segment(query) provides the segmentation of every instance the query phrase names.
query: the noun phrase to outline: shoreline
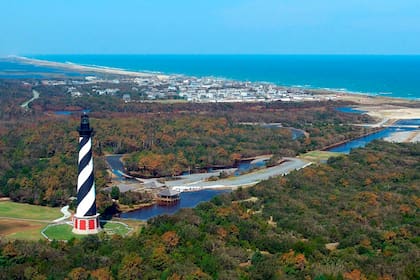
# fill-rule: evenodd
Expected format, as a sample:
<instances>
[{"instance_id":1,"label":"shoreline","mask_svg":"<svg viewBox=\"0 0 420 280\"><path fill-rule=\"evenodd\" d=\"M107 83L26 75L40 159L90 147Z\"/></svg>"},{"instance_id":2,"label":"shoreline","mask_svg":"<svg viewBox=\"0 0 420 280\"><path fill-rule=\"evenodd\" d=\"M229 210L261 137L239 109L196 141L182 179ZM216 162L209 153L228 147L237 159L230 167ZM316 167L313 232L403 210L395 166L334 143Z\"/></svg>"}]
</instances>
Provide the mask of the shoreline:
<instances>
[{"instance_id":1,"label":"shoreline","mask_svg":"<svg viewBox=\"0 0 420 280\"><path fill-rule=\"evenodd\" d=\"M40 66L46 66L48 67L65 69L77 72L99 73L106 74L126 76L135 77L157 77L161 79L166 79L169 75L158 73L149 73L145 72L133 71L117 68L104 66L94 65L85 65L69 62L65 63L61 62L57 62L45 60L30 58L22 56L12 56L7 58L13 60L23 63Z\"/></svg>"},{"instance_id":2,"label":"shoreline","mask_svg":"<svg viewBox=\"0 0 420 280\"><path fill-rule=\"evenodd\" d=\"M395 97L378 95L360 92L345 91L345 89L319 88L314 88L302 86L294 86L276 85L285 89L304 90L309 94L316 96L320 96L335 101L345 101L354 103L351 107L364 111L370 116L376 119L420 119L420 98L411 99L404 97ZM87 66L74 63L66 63L50 61L19 56L10 56L5 59L7 59L31 65L45 66L54 68L65 69L81 73L99 73L103 74L125 76L129 77L150 78L154 78L160 80L165 80L172 76L180 75L183 76L183 74L150 73L146 72L134 71L117 68L97 66ZM236 81L240 80L221 78L216 78ZM186 75L186 77L196 77Z\"/></svg>"},{"instance_id":3,"label":"shoreline","mask_svg":"<svg viewBox=\"0 0 420 280\"><path fill-rule=\"evenodd\" d=\"M21 56L9 56L4 58L6 59L16 60L20 62L35 65L52 67L84 72L93 72L105 74L117 75L135 77L156 77L162 80L168 79L171 76L180 76L206 78L210 78L210 77L223 80L230 80L239 82L244 80L215 76L197 76L180 73L167 73L151 71L139 71L120 68L97 65L87 65L70 62L58 62ZM279 84L272 82L268 82L287 89L306 90L321 95L335 94L339 100L346 100L358 103L355 99L367 98L377 101L393 101L420 103L420 98L398 97L399 96L380 95L381 92L375 93L352 91L344 88L313 87L306 85L289 85ZM264 83L264 81L250 81L253 82L259 82Z\"/></svg>"}]
</instances>

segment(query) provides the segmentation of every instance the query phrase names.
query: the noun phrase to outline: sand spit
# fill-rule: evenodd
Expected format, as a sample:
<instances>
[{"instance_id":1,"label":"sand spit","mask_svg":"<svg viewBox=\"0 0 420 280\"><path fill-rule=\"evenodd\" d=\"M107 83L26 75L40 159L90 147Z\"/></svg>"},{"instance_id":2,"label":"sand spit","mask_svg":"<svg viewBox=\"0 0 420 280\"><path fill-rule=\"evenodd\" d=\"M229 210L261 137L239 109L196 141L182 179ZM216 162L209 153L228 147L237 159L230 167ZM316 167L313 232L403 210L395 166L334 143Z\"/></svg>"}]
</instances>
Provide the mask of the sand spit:
<instances>
[{"instance_id":1,"label":"sand spit","mask_svg":"<svg viewBox=\"0 0 420 280\"><path fill-rule=\"evenodd\" d=\"M367 111L367 115L368 114L373 117L383 119L420 119L420 108L412 108L399 106L387 105L382 105L380 106L357 106L358 109Z\"/></svg>"},{"instance_id":2,"label":"sand spit","mask_svg":"<svg viewBox=\"0 0 420 280\"><path fill-rule=\"evenodd\" d=\"M419 143L420 141L420 130L415 130L417 131L406 131L396 132L389 136L383 139L385 140L385 141L397 143Z\"/></svg>"},{"instance_id":3,"label":"sand spit","mask_svg":"<svg viewBox=\"0 0 420 280\"><path fill-rule=\"evenodd\" d=\"M105 74L116 75L128 76L133 77L156 77L159 79L166 79L169 77L166 75L141 72L131 71L116 68L95 66L87 66L71 63L67 63L55 62L37 59L28 58L24 57L13 57L19 62L33 65L50 67L59 68L70 70L77 72L83 72L81 73L87 72L92 73L92 72Z\"/></svg>"}]
</instances>

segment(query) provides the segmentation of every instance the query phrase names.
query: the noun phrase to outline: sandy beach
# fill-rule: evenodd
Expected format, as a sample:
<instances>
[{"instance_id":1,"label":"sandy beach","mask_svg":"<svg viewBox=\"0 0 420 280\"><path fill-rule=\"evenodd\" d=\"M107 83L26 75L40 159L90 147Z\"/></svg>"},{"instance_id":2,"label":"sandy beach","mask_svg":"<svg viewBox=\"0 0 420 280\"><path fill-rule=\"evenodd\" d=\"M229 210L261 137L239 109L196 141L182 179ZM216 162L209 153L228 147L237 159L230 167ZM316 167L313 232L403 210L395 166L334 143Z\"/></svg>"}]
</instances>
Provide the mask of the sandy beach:
<instances>
[{"instance_id":1,"label":"sandy beach","mask_svg":"<svg viewBox=\"0 0 420 280\"><path fill-rule=\"evenodd\" d=\"M348 101L355 103L354 108L362 111L366 111L367 114L379 120L387 119L389 120L412 119L420 119L420 101L416 100L412 100L400 98L394 98L379 96L372 96L359 94L345 93L341 93L337 95L337 100Z\"/></svg>"},{"instance_id":2,"label":"sandy beach","mask_svg":"<svg viewBox=\"0 0 420 280\"><path fill-rule=\"evenodd\" d=\"M396 132L391 135L388 137L384 138L385 141L396 143L416 143L420 142L420 130L415 130L417 131L406 131Z\"/></svg>"},{"instance_id":3,"label":"sandy beach","mask_svg":"<svg viewBox=\"0 0 420 280\"><path fill-rule=\"evenodd\" d=\"M384 127L392 124L399 120L420 119L420 101L395 98L381 97L353 94L344 94L341 99L342 100L350 101L357 104L353 108L364 111L370 116L376 119L379 122L371 127ZM385 141L397 143L416 143L420 142L420 128L412 131L398 131L383 139Z\"/></svg>"},{"instance_id":4,"label":"sandy beach","mask_svg":"<svg viewBox=\"0 0 420 280\"><path fill-rule=\"evenodd\" d=\"M367 111L367 114L375 118L384 119L396 120L401 119L420 119L420 108L414 108L394 105L390 105L386 104L387 105L373 106L368 106L364 105L360 106L357 106L357 109Z\"/></svg>"}]
</instances>

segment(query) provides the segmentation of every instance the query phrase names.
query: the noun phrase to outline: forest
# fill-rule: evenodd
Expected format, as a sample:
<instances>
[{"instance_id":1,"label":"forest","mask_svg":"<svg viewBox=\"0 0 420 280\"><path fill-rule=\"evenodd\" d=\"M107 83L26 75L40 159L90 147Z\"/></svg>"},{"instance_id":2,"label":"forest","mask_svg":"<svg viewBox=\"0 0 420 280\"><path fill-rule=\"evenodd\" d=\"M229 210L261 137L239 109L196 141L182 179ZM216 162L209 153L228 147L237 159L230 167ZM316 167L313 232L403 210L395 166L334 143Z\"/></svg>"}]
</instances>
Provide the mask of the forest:
<instances>
[{"instance_id":1,"label":"forest","mask_svg":"<svg viewBox=\"0 0 420 280\"><path fill-rule=\"evenodd\" d=\"M186 171L201 172L213 167L234 166L243 158L266 154L274 154L276 158L291 156L314 149L321 149L329 145L364 134L369 130L349 124L372 121L369 116L337 112L335 108L344 104L333 102L286 103L280 102L271 103L211 104L177 103L170 104L156 103L126 103L111 96L104 97L92 96L67 100L60 93L59 88L54 91L41 86L34 87L42 92L41 97L31 103L30 110L25 110L18 105L32 96L32 88L20 82L3 80L0 84L0 110L0 196L9 196L13 201L52 206L65 205L70 197L75 195L77 148L78 135L76 129L80 121L80 111L89 105L91 123L95 130L94 149L96 185L99 190L107 186L110 179L106 171L107 167L103 157L107 154L125 154L124 159L127 172L137 176L148 177L176 176ZM293 137L289 126L305 131L307 136ZM269 128L249 123L281 123L283 127ZM69 110L74 114L63 116L54 114L54 110ZM109 205L111 199L104 194L104 205Z\"/></svg>"},{"instance_id":2,"label":"forest","mask_svg":"<svg viewBox=\"0 0 420 280\"><path fill-rule=\"evenodd\" d=\"M284 177L272 178L253 187L242 189L220 196L193 209L184 209L174 215L154 218L139 232L125 238L101 234L67 242L47 241L0 240L0 279L272 279L381 279L420 279L419 222L420 192L420 144L394 144L376 141L364 148L355 150L350 155L332 158L325 164L313 165ZM350 124L374 122L369 116L337 112L336 107L352 105L344 102L264 103L217 104L167 103L124 103L120 98L91 96L70 99L60 87L33 86L14 80L0 80L0 196L8 196L15 201L41 205L58 206L67 204L69 197L76 195L78 125L81 111L88 109L92 126L95 130L94 143L95 177L98 190L97 201L99 212L106 214L114 206L110 194L101 191L110 181L104 158L106 154L123 153L126 170L138 176L175 176L185 171L200 172L210 167L233 166L242 158L273 153L276 159L324 147L362 135L370 131ZM27 110L19 105L31 98L33 88L43 93ZM290 127L305 131L305 137L293 137ZM269 128L255 123L281 123L283 127ZM55 114L57 110L71 111L71 115L62 116Z\"/></svg>"},{"instance_id":3,"label":"forest","mask_svg":"<svg viewBox=\"0 0 420 280\"><path fill-rule=\"evenodd\" d=\"M152 219L141 231L128 238L99 235L71 241L67 243L55 242L0 241L0 279L142 279L364 279L420 279L419 221L420 191L420 144L395 144L376 141L363 148L352 151L350 155L330 159L326 164L314 165L284 177L273 178L250 188L242 189L220 196L193 209L184 209L172 216L163 216Z\"/></svg>"}]
</instances>

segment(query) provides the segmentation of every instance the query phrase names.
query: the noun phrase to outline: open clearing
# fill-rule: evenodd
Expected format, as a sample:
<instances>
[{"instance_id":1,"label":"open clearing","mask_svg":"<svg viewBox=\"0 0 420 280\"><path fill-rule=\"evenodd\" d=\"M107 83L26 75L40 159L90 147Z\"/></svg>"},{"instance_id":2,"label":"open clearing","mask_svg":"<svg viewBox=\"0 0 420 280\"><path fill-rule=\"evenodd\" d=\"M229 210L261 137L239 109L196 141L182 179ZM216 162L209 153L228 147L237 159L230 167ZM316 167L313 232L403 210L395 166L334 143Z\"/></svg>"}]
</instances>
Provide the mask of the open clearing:
<instances>
[{"instance_id":1,"label":"open clearing","mask_svg":"<svg viewBox=\"0 0 420 280\"><path fill-rule=\"evenodd\" d=\"M7 201L0 201L0 237L10 239L35 240L45 239L41 233L45 228L45 233L50 239L63 240L68 240L72 238L81 238L85 235L76 235L72 233L72 227L68 224L59 224L57 225L51 224L54 220L62 216L59 208L55 208L18 203ZM125 235L137 232L145 223L137 221L125 221L116 219L111 221L101 222L101 226L108 235Z\"/></svg>"},{"instance_id":2,"label":"open clearing","mask_svg":"<svg viewBox=\"0 0 420 280\"><path fill-rule=\"evenodd\" d=\"M85 236L83 235L79 235L72 233L72 228L70 225L66 224L60 224L58 225L52 225L47 228L44 232L44 234L48 236L51 240L69 240L72 238L81 238Z\"/></svg>"},{"instance_id":3,"label":"open clearing","mask_svg":"<svg viewBox=\"0 0 420 280\"><path fill-rule=\"evenodd\" d=\"M32 205L7 201L2 201L0 204L0 219L5 218L27 219L43 221L50 221L58 218L62 216L62 213L60 212L60 208L55 208L43 206Z\"/></svg>"},{"instance_id":4,"label":"open clearing","mask_svg":"<svg viewBox=\"0 0 420 280\"><path fill-rule=\"evenodd\" d=\"M0 219L0 237L4 237L12 239L38 240L42 238L40 231L45 227L45 223L29 221L24 221L4 219Z\"/></svg>"},{"instance_id":5,"label":"open clearing","mask_svg":"<svg viewBox=\"0 0 420 280\"><path fill-rule=\"evenodd\" d=\"M326 162L330 157L335 157L343 155L340 153L331 152L327 151L319 151L315 150L317 151L311 151L304 154L299 155L299 158L305 159L312 162L318 162L318 163L322 162Z\"/></svg>"},{"instance_id":6,"label":"open clearing","mask_svg":"<svg viewBox=\"0 0 420 280\"><path fill-rule=\"evenodd\" d=\"M82 238L87 236L85 235L77 235L72 232L72 226L68 224L60 224L58 225L51 225L45 229L44 233L49 239L54 240L69 240L73 238ZM133 230L125 224L119 222L105 221L107 222L101 221L101 227L104 232L109 235L116 235L125 236Z\"/></svg>"}]
</instances>

